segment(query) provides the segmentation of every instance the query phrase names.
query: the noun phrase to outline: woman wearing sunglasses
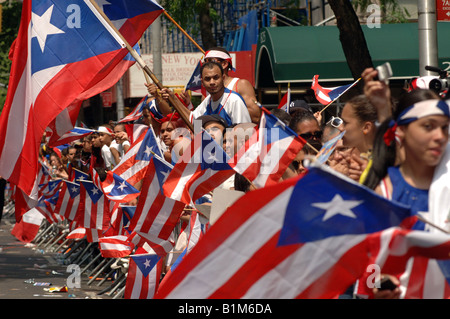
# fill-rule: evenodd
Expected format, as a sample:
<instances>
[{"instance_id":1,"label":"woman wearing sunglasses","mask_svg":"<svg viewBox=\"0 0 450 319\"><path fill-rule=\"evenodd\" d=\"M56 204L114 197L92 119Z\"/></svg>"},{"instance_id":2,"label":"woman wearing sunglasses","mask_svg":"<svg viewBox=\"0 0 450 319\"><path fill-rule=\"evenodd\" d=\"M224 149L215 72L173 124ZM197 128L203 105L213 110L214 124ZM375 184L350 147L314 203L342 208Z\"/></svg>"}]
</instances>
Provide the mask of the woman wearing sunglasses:
<instances>
[{"instance_id":1,"label":"woman wearing sunglasses","mask_svg":"<svg viewBox=\"0 0 450 319\"><path fill-rule=\"evenodd\" d=\"M289 127L293 130L300 136L308 142L311 141L319 142L321 144L322 135L323 133L320 127L319 122L313 113L307 110L303 109L297 109L292 115L289 125Z\"/></svg>"}]
</instances>

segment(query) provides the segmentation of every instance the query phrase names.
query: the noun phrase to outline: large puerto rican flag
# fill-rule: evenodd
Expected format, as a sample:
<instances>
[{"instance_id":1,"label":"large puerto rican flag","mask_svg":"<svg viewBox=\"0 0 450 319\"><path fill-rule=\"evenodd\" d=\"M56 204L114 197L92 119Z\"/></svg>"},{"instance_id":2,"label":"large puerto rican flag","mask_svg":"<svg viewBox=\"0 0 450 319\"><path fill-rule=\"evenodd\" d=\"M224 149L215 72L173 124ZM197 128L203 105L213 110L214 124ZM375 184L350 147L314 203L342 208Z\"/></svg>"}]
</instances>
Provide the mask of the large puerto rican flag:
<instances>
[{"instance_id":1,"label":"large puerto rican flag","mask_svg":"<svg viewBox=\"0 0 450 319\"><path fill-rule=\"evenodd\" d=\"M342 293L364 273L372 260L368 253L370 249L368 237L391 227L397 227L415 220L408 208L385 199L345 177L341 177L326 167L311 167L306 174L272 186L249 192L235 202L210 228L160 287L155 298L222 298L226 299L245 298L259 299L264 298L333 298Z\"/></svg>"},{"instance_id":2,"label":"large puerto rican flag","mask_svg":"<svg viewBox=\"0 0 450 319\"><path fill-rule=\"evenodd\" d=\"M37 170L37 159L40 142L44 132L51 122L64 110L78 100L82 100L99 93L111 86L120 78L121 74L113 72L116 78L108 76L128 54L123 42L96 10L90 1L74 0L46 0L40 1L24 0L20 28L17 37L11 49L12 63L8 93L0 120L0 175L23 190L28 196L37 197L32 192ZM128 1L110 0L101 7L112 20L118 20L118 14L122 13L122 31L131 45L135 45L142 33L163 10L160 6L150 0ZM123 12L133 13L133 16L123 17Z\"/></svg>"}]
</instances>

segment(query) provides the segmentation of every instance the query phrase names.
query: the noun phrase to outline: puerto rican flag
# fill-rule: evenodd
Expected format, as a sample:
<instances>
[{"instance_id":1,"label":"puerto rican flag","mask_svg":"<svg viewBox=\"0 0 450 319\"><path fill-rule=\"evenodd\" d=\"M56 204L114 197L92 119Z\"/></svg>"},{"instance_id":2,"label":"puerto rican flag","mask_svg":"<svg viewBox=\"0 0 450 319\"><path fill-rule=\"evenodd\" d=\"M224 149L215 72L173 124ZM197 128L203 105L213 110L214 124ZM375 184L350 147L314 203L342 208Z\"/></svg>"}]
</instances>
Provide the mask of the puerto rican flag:
<instances>
[{"instance_id":1,"label":"puerto rican flag","mask_svg":"<svg viewBox=\"0 0 450 319\"><path fill-rule=\"evenodd\" d=\"M44 196L48 197L52 196L59 191L60 187L62 184L62 179L58 179L54 180L51 180L44 184L39 185L40 188L39 191L40 196Z\"/></svg>"},{"instance_id":2,"label":"puerto rican flag","mask_svg":"<svg viewBox=\"0 0 450 319\"><path fill-rule=\"evenodd\" d=\"M165 283L159 289L155 298L191 298L195 299L216 298L232 299L243 298L258 299L333 298L342 293L362 275L372 261L368 254L370 250L369 235L403 224L411 219L410 209L385 199L345 177L326 167L311 167L306 174L271 186L249 192L235 202L209 229L191 252L187 254Z\"/></svg>"},{"instance_id":3,"label":"puerto rican flag","mask_svg":"<svg viewBox=\"0 0 450 319\"><path fill-rule=\"evenodd\" d=\"M129 256L132 252L134 248L134 244L128 240L128 236L122 235L115 235L117 236L112 236L99 238L99 247L102 257L107 258L119 258Z\"/></svg>"},{"instance_id":4,"label":"puerto rican flag","mask_svg":"<svg viewBox=\"0 0 450 319\"><path fill-rule=\"evenodd\" d=\"M157 255L164 257L172 250L175 244L174 234L172 233L170 237L166 240L159 238L153 234L134 232L134 231L128 236L128 240L132 242L136 247L148 247L154 251L155 251Z\"/></svg>"},{"instance_id":5,"label":"puerto rican flag","mask_svg":"<svg viewBox=\"0 0 450 319\"><path fill-rule=\"evenodd\" d=\"M78 209L84 210L84 203L80 202L80 184L68 181L63 181L62 187L60 191L58 201L55 208L54 212L61 215L65 218L71 221L75 220L77 213Z\"/></svg>"},{"instance_id":6,"label":"puerto rican flag","mask_svg":"<svg viewBox=\"0 0 450 319\"><path fill-rule=\"evenodd\" d=\"M135 107L132 112L122 119L117 122L121 123L132 122L139 119L142 115L144 107L147 106L148 106L149 102L148 103L149 96L147 95L140 100L140 101Z\"/></svg>"},{"instance_id":7,"label":"puerto rican flag","mask_svg":"<svg viewBox=\"0 0 450 319\"><path fill-rule=\"evenodd\" d=\"M113 172L108 170L106 174L106 179L101 183L101 187L104 194L109 200L114 201L118 203L126 203L136 198L140 195L140 191L139 191L131 185L125 180Z\"/></svg>"},{"instance_id":8,"label":"puerto rican flag","mask_svg":"<svg viewBox=\"0 0 450 319\"><path fill-rule=\"evenodd\" d=\"M279 104L278 109L280 109L290 114L291 93L290 87L286 90L288 91L283 96Z\"/></svg>"},{"instance_id":9,"label":"puerto rican flag","mask_svg":"<svg viewBox=\"0 0 450 319\"><path fill-rule=\"evenodd\" d=\"M145 134L149 128L150 127L144 124L134 124L126 123L125 126L126 132L129 138L130 144L133 144L142 134L146 135Z\"/></svg>"},{"instance_id":10,"label":"puerto rican flag","mask_svg":"<svg viewBox=\"0 0 450 319\"><path fill-rule=\"evenodd\" d=\"M319 75L314 75L311 88L314 90L316 99L323 105L328 105L336 100L351 88L358 83L360 79L359 79L354 82L350 84L337 87L327 88L323 87L318 83Z\"/></svg>"},{"instance_id":11,"label":"puerto rican flag","mask_svg":"<svg viewBox=\"0 0 450 319\"><path fill-rule=\"evenodd\" d=\"M141 193L136 210L130 222L128 229L137 232L142 235L145 234L150 234L162 239L167 240L177 224L185 206L182 202L166 197L162 192L162 186L165 182L171 170L170 166L154 157L151 161L141 189Z\"/></svg>"},{"instance_id":12,"label":"puerto rican flag","mask_svg":"<svg viewBox=\"0 0 450 319\"><path fill-rule=\"evenodd\" d=\"M77 183L81 180L90 180L90 176L89 174L74 168L72 170L73 172L72 177L71 175L72 179L71 181Z\"/></svg>"},{"instance_id":13,"label":"puerto rican flag","mask_svg":"<svg viewBox=\"0 0 450 319\"><path fill-rule=\"evenodd\" d=\"M189 205L194 202L202 196L220 185L235 173L231 166L228 164L229 158L222 148L214 140L205 130L196 135L173 168L163 186L163 191L166 196Z\"/></svg>"},{"instance_id":14,"label":"puerto rican flag","mask_svg":"<svg viewBox=\"0 0 450 319\"><path fill-rule=\"evenodd\" d=\"M40 160L39 159L38 164L39 169L35 180L37 181L37 185L41 185L45 184L51 180L50 172L47 166Z\"/></svg>"},{"instance_id":15,"label":"puerto rican flag","mask_svg":"<svg viewBox=\"0 0 450 319\"><path fill-rule=\"evenodd\" d=\"M130 229L130 224L133 217L135 213L137 207L136 206L124 205L120 205L120 209L122 213L122 225L123 234L126 235L130 235L132 231Z\"/></svg>"},{"instance_id":16,"label":"puerto rican flag","mask_svg":"<svg viewBox=\"0 0 450 319\"><path fill-rule=\"evenodd\" d=\"M26 243L32 242L36 236L38 232L44 218L45 218L43 214L35 207L31 209L22 215L22 219L18 222L15 223L13 228L11 234L19 240Z\"/></svg>"},{"instance_id":17,"label":"puerto rican flag","mask_svg":"<svg viewBox=\"0 0 450 319\"><path fill-rule=\"evenodd\" d=\"M37 206L38 200L31 197L24 193L21 189L17 187L12 183L14 187L15 199L15 216L16 222L19 222L24 214L32 208ZM38 164L39 169L34 180L35 180L33 191L33 194L37 194L39 196L38 198L42 196L41 189L43 188L38 185L45 185L51 180L50 173L46 165L39 159Z\"/></svg>"},{"instance_id":18,"label":"puerto rican flag","mask_svg":"<svg viewBox=\"0 0 450 319\"><path fill-rule=\"evenodd\" d=\"M85 238L86 236L86 229L82 227L75 227L66 237L67 239L80 240Z\"/></svg>"},{"instance_id":19,"label":"puerto rican flag","mask_svg":"<svg viewBox=\"0 0 450 319\"><path fill-rule=\"evenodd\" d=\"M68 144L75 141L79 140L84 137L89 135L94 132L96 131L91 129L85 128L75 127L68 132L64 134L55 141L54 140L53 142L51 137L49 141L49 145L50 147L54 147L59 145ZM53 138L53 136L58 136L56 135L52 135Z\"/></svg>"},{"instance_id":20,"label":"puerto rican flag","mask_svg":"<svg viewBox=\"0 0 450 319\"><path fill-rule=\"evenodd\" d=\"M105 236L111 236L124 235L128 236L132 233L129 229L130 222L133 216L137 206L120 204L118 206L117 205L111 214L110 223L110 228L105 232Z\"/></svg>"},{"instance_id":21,"label":"puerto rican flag","mask_svg":"<svg viewBox=\"0 0 450 319\"><path fill-rule=\"evenodd\" d=\"M94 182L90 181L80 181L80 200L84 205L84 209L78 211L76 220L79 226L89 229L105 230L109 228L111 214L113 207L111 203L101 190L95 186Z\"/></svg>"},{"instance_id":22,"label":"puerto rican flag","mask_svg":"<svg viewBox=\"0 0 450 319\"><path fill-rule=\"evenodd\" d=\"M49 223L56 223L60 222L64 220L64 217L59 214L56 214L54 210L55 207L59 198L59 188L58 191L51 195L45 196L41 196L37 205L36 208L37 209L42 213Z\"/></svg>"},{"instance_id":23,"label":"puerto rican flag","mask_svg":"<svg viewBox=\"0 0 450 319\"><path fill-rule=\"evenodd\" d=\"M266 108L261 108L262 112L259 129L255 130L248 140L229 162L236 172L246 177L257 187L263 187L278 183L281 177L289 165L306 143L304 139L300 137L291 129L273 115Z\"/></svg>"},{"instance_id":24,"label":"puerto rican flag","mask_svg":"<svg viewBox=\"0 0 450 319\"><path fill-rule=\"evenodd\" d=\"M131 2L124 0L111 0L98 2L100 8L108 17L112 23L132 46L134 45L133 49L140 53L138 42L143 33L154 20L161 14L163 9L156 3L152 0L140 0ZM48 127L52 133L51 141L56 140L75 125L81 105L84 99L104 91L116 83L119 79L135 61L129 52L112 70L110 70L113 65L108 65L98 78L99 82L91 89L86 92L75 101L67 108L68 112L61 112L57 117Z\"/></svg>"},{"instance_id":25,"label":"puerto rican flag","mask_svg":"<svg viewBox=\"0 0 450 319\"><path fill-rule=\"evenodd\" d=\"M203 58L201 58L197 64L188 82L185 87L185 90L189 90L196 93L200 93L205 97L207 94L206 90L203 86L201 80L201 76L200 72L202 63L201 62Z\"/></svg>"},{"instance_id":26,"label":"puerto rican flag","mask_svg":"<svg viewBox=\"0 0 450 319\"><path fill-rule=\"evenodd\" d=\"M139 247L136 252L136 254L130 256L130 259L124 295L124 299L152 299L158 288L160 280L164 258L153 252L150 253L143 248Z\"/></svg>"},{"instance_id":27,"label":"puerto rican flag","mask_svg":"<svg viewBox=\"0 0 450 319\"><path fill-rule=\"evenodd\" d=\"M448 299L450 296L450 287L449 283L450 275L450 262L448 253L450 244L449 234L408 229L395 227L384 231L372 239L371 250L370 255L374 257L372 262L378 266L382 274L389 274L397 277L400 282L401 298L406 299ZM362 298L373 298L374 277L372 272L368 272L359 280L356 286L355 293Z\"/></svg>"},{"instance_id":28,"label":"puerto rican flag","mask_svg":"<svg viewBox=\"0 0 450 319\"><path fill-rule=\"evenodd\" d=\"M74 129L82 103L83 102L77 100L72 103L63 110L57 115L55 119L50 122L45 132L48 143L50 147L53 147L67 143L69 144L71 135L66 135L70 130ZM67 142L61 141L59 140L67 140Z\"/></svg>"},{"instance_id":29,"label":"puerto rican flag","mask_svg":"<svg viewBox=\"0 0 450 319\"><path fill-rule=\"evenodd\" d=\"M73 0L51 1L53 0L38 1L24 0L20 28L17 37L11 50L12 64L8 93L0 120L0 175L16 185L32 198L37 199L37 194L32 193L38 168L37 164L39 145L45 130L50 124L63 110L76 101L80 101L99 93L113 85L135 61L129 61L123 65L121 74L116 66L122 62L128 53L123 42L100 15L89 1ZM163 10L159 5L149 0L136 1L112 0L102 5L104 12L113 20L119 20L123 25L119 28L131 45L135 45L144 31ZM66 89L70 82L70 90Z\"/></svg>"},{"instance_id":30,"label":"puerto rican flag","mask_svg":"<svg viewBox=\"0 0 450 319\"><path fill-rule=\"evenodd\" d=\"M156 154L161 157L163 156L161 149L160 149L153 129L150 126L145 135L141 134L135 142L131 145L129 149L118 164L112 171L133 186L145 176L147 168L151 159Z\"/></svg>"}]
</instances>

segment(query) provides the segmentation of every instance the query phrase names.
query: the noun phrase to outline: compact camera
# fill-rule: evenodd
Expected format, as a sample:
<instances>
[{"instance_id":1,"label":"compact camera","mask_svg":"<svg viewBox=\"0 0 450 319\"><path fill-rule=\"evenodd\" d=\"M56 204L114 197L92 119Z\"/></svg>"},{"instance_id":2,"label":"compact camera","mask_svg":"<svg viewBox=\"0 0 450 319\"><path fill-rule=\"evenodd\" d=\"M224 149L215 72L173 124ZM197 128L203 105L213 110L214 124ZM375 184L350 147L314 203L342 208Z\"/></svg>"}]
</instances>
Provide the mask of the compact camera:
<instances>
[{"instance_id":1,"label":"compact camera","mask_svg":"<svg viewBox=\"0 0 450 319\"><path fill-rule=\"evenodd\" d=\"M390 77L392 77L393 74L391 66L389 62L387 62L375 68L378 72L378 76L377 77L379 81L382 81L387 83Z\"/></svg>"}]
</instances>

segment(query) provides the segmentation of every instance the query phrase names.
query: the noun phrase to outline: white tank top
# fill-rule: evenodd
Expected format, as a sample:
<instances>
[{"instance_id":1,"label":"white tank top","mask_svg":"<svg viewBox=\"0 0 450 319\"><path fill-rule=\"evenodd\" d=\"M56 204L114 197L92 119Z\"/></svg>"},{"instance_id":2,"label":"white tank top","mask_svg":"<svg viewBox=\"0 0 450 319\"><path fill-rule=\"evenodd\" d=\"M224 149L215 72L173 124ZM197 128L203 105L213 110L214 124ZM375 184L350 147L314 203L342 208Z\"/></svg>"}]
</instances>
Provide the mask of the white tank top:
<instances>
[{"instance_id":1,"label":"white tank top","mask_svg":"<svg viewBox=\"0 0 450 319\"><path fill-rule=\"evenodd\" d=\"M232 80L230 82L227 86L228 89L233 91L237 92L237 83L239 80L239 78L232 78Z\"/></svg>"}]
</instances>

